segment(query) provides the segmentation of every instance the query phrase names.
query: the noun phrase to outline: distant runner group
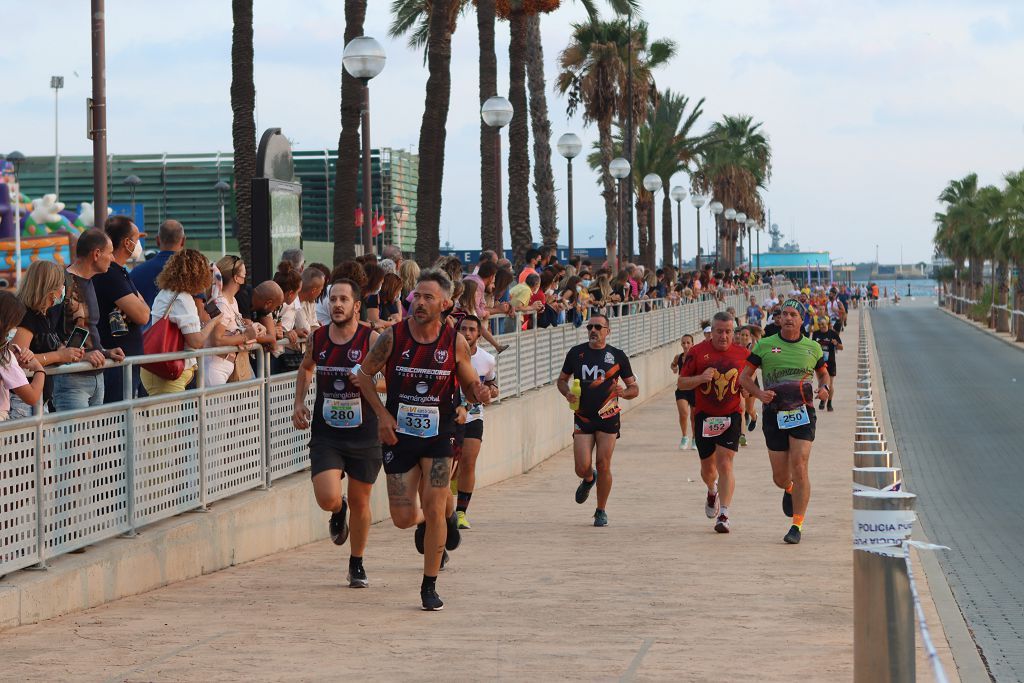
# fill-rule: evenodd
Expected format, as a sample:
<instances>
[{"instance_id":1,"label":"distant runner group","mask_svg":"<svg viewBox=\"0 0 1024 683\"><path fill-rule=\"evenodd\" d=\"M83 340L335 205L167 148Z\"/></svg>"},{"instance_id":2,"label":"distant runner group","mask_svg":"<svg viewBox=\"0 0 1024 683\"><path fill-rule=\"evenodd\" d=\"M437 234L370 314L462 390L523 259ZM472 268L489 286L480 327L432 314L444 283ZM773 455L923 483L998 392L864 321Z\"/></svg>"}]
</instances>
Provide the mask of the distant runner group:
<instances>
[{"instance_id":1,"label":"distant runner group","mask_svg":"<svg viewBox=\"0 0 1024 683\"><path fill-rule=\"evenodd\" d=\"M371 521L370 492L382 467L385 473L391 518L396 528L415 528L414 545L423 558L421 609L439 611L444 604L437 592L437 578L470 525L467 513L475 485L475 467L484 436L484 406L499 396L495 357L476 344L485 327L477 315L452 316L452 282L442 271L424 271L411 292L408 317L380 332L359 323L363 294L355 280L336 278L325 295L331 323L314 331L299 368L293 422L297 429L312 429L309 446L313 490L318 505L331 514L328 522L331 540L339 546L351 539L347 581L355 589L370 585L362 562ZM793 520L784 542L799 544L810 495L808 465L817 419L815 408L832 410L836 365L846 310L831 292L827 302L809 307L806 292L780 302L773 294L761 307L753 297L746 313L747 325L738 329L733 311L718 312L704 327L704 340L696 344L688 333L671 368L678 375L676 397L682 434L680 449L698 451L702 479L706 485L705 513L718 533L730 533L730 510L735 484L732 461L757 423L754 400L763 402L761 419L775 484L783 490L783 511ZM609 525L607 508L613 482L611 462L620 433L622 401L636 398L640 391L627 354L606 342L612 330L610 318L596 312L586 320L587 341L568 350L556 386L572 409L575 472L580 479L574 501L583 505L597 486L594 527ZM315 399L312 411L304 403L315 374Z\"/></svg>"}]
</instances>

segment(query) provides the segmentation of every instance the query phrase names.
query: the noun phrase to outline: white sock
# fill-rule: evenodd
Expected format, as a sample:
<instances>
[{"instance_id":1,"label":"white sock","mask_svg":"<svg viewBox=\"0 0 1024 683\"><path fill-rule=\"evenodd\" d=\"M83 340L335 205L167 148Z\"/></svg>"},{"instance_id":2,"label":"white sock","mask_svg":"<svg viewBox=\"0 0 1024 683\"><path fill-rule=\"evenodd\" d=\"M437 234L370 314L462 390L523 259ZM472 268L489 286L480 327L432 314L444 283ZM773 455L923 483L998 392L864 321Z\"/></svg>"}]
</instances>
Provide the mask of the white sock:
<instances>
[{"instance_id":1,"label":"white sock","mask_svg":"<svg viewBox=\"0 0 1024 683\"><path fill-rule=\"evenodd\" d=\"M723 505L724 506L720 506L720 510L719 513L720 515L724 515L728 517L728 507Z\"/></svg>"}]
</instances>

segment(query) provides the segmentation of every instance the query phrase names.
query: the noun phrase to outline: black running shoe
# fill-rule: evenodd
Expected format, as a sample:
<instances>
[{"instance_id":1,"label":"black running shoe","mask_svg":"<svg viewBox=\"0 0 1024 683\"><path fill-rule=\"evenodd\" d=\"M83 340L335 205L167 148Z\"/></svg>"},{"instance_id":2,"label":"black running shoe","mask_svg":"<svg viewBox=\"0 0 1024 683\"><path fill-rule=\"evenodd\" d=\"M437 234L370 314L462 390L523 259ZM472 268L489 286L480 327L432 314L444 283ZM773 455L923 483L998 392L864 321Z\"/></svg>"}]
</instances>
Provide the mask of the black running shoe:
<instances>
[{"instance_id":1,"label":"black running shoe","mask_svg":"<svg viewBox=\"0 0 1024 683\"><path fill-rule=\"evenodd\" d=\"M450 557L447 551L443 551L440 567L440 571L444 571L448 563L449 563Z\"/></svg>"},{"instance_id":2,"label":"black running shoe","mask_svg":"<svg viewBox=\"0 0 1024 683\"><path fill-rule=\"evenodd\" d=\"M417 525L414 535L414 540L415 546L419 554L424 554L424 547L426 523L424 521Z\"/></svg>"},{"instance_id":3,"label":"black running shoe","mask_svg":"<svg viewBox=\"0 0 1024 683\"><path fill-rule=\"evenodd\" d=\"M792 494L786 490L783 495L782 502L782 508L785 516L789 517L793 517L793 509Z\"/></svg>"},{"instance_id":4,"label":"black running shoe","mask_svg":"<svg viewBox=\"0 0 1024 683\"><path fill-rule=\"evenodd\" d=\"M785 543L790 544L799 544L801 539L801 532L800 528L795 525L792 525L789 531L783 539Z\"/></svg>"},{"instance_id":5,"label":"black running shoe","mask_svg":"<svg viewBox=\"0 0 1024 683\"><path fill-rule=\"evenodd\" d=\"M834 410L831 399L829 400L826 405L827 409L827 412L833 412Z\"/></svg>"},{"instance_id":6,"label":"black running shoe","mask_svg":"<svg viewBox=\"0 0 1024 683\"><path fill-rule=\"evenodd\" d=\"M445 545L445 549L453 551L459 547L461 540L461 533L458 527L458 520L457 515L453 512L451 516L447 520L447 535Z\"/></svg>"},{"instance_id":7,"label":"black running shoe","mask_svg":"<svg viewBox=\"0 0 1024 683\"><path fill-rule=\"evenodd\" d=\"M347 540L349 533L349 527L347 521L347 497L343 496L342 503L342 507L340 511L331 515L329 522L329 528L331 539L335 545L343 545Z\"/></svg>"},{"instance_id":8,"label":"black running shoe","mask_svg":"<svg viewBox=\"0 0 1024 683\"><path fill-rule=\"evenodd\" d=\"M438 611L443 610L443 603L435 589L428 589L426 590L421 590L422 611Z\"/></svg>"},{"instance_id":9,"label":"black running shoe","mask_svg":"<svg viewBox=\"0 0 1024 683\"><path fill-rule=\"evenodd\" d=\"M593 479L589 482L582 480L575 493L575 499L578 504L583 504L588 499L591 490L596 483L597 479L597 473L595 468L592 473Z\"/></svg>"},{"instance_id":10,"label":"black running shoe","mask_svg":"<svg viewBox=\"0 0 1024 683\"><path fill-rule=\"evenodd\" d=\"M818 409L821 410L821 409L825 409L825 401L819 401Z\"/></svg>"},{"instance_id":11,"label":"black running shoe","mask_svg":"<svg viewBox=\"0 0 1024 683\"><path fill-rule=\"evenodd\" d=\"M364 568L361 564L355 567L350 567L348 574L349 587L354 588L364 588L368 587L368 579Z\"/></svg>"},{"instance_id":12,"label":"black running shoe","mask_svg":"<svg viewBox=\"0 0 1024 683\"><path fill-rule=\"evenodd\" d=\"M756 428L757 422L757 420L755 416L748 421L748 432L752 432Z\"/></svg>"}]
</instances>

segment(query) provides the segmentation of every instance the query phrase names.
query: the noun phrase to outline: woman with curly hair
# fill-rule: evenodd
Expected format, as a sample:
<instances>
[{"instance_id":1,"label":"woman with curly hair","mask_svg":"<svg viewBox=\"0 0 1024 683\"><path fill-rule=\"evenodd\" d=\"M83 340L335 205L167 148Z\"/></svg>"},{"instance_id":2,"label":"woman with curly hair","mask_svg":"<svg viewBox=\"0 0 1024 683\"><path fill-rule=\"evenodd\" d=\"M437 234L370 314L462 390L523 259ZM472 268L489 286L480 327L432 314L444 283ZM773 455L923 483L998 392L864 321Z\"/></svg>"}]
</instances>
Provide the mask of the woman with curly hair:
<instances>
[{"instance_id":1,"label":"woman with curly hair","mask_svg":"<svg viewBox=\"0 0 1024 683\"><path fill-rule=\"evenodd\" d=\"M180 329L184 338L186 349L203 349L209 337L220 323L219 315L211 319L205 326L201 324L195 296L203 293L211 286L212 276L210 264L200 251L192 249L183 249L169 258L156 281L159 291L152 306L152 321L156 322L165 316ZM150 396L184 391L194 377L196 365L195 359L186 359L184 372L176 380L166 380L143 368L140 372L142 384Z\"/></svg>"}]
</instances>

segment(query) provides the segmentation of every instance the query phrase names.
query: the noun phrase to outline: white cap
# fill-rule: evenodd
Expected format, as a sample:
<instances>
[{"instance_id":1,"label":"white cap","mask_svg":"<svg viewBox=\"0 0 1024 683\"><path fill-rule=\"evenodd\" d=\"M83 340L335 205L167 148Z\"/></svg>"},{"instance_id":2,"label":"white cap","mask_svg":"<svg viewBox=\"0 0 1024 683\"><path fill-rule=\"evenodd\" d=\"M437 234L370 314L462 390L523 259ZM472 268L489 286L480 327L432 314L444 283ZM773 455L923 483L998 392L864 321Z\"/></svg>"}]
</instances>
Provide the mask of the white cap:
<instances>
[{"instance_id":1,"label":"white cap","mask_svg":"<svg viewBox=\"0 0 1024 683\"><path fill-rule=\"evenodd\" d=\"M710 326L703 328L703 333L708 334L709 334L712 332L712 328Z\"/></svg>"}]
</instances>

